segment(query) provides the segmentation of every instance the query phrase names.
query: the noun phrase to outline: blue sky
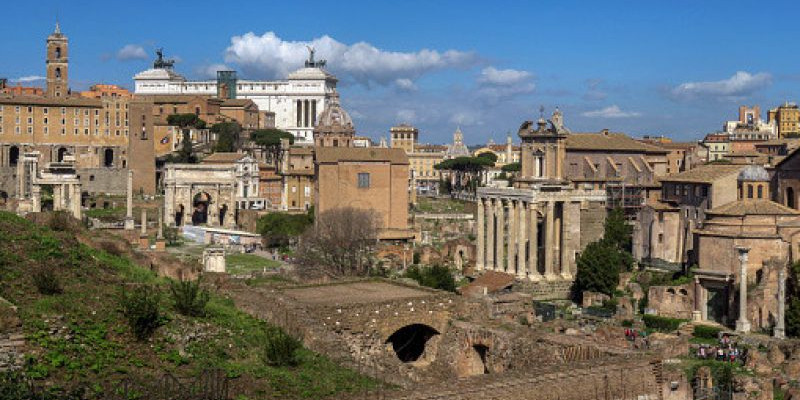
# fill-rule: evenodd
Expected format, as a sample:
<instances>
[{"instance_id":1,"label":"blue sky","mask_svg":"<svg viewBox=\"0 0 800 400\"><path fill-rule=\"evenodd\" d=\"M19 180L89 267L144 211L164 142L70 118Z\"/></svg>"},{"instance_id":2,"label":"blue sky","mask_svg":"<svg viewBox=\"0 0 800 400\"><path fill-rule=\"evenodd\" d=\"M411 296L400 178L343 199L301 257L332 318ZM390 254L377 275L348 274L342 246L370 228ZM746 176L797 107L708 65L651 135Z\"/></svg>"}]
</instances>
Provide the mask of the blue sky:
<instances>
[{"instance_id":1,"label":"blue sky","mask_svg":"<svg viewBox=\"0 0 800 400\"><path fill-rule=\"evenodd\" d=\"M1 76L16 80L44 75L44 41L58 15L64 33L70 38L70 76L72 87L82 89L94 83L116 83L131 88L133 75L151 65L155 47L164 47L166 55L178 58L177 71L191 78L202 78L221 64L238 70L240 77L259 79L282 78L305 58L303 43L313 42L319 58L329 59L329 69L339 77L343 104L353 116L359 133L376 138L387 135L389 126L402 121L418 125L423 142L449 142L456 127L460 125L469 144L504 140L506 132L515 132L524 119L537 119L540 104L549 112L558 105L564 112L567 126L574 131L595 131L605 128L634 135L661 134L689 141L720 128L724 120L735 119L738 104L760 104L764 110L787 101L797 101L800 90L800 54L797 50L799 2L770 2L702 1L538 1L387 1L295 1L234 3L139 0L135 2L70 1L14 2L3 5L4 24L0 24Z\"/></svg>"}]
</instances>

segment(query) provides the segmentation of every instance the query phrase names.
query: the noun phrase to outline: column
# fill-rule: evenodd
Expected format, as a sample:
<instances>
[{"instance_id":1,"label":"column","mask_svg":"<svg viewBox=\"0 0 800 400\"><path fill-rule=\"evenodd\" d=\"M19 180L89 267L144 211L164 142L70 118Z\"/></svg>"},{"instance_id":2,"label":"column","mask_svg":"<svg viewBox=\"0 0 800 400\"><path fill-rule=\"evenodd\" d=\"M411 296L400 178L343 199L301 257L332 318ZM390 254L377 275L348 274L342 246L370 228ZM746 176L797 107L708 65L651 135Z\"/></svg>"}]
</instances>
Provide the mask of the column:
<instances>
[{"instance_id":1,"label":"column","mask_svg":"<svg viewBox=\"0 0 800 400\"><path fill-rule=\"evenodd\" d=\"M549 201L547 205L546 220L544 230L545 228L545 241L544 245L545 265L545 278L549 280L555 279L553 267L554 243L554 209L555 205L554 201Z\"/></svg>"},{"instance_id":2,"label":"column","mask_svg":"<svg viewBox=\"0 0 800 400\"><path fill-rule=\"evenodd\" d=\"M63 210L63 185L52 185L53 195L53 211Z\"/></svg>"},{"instance_id":3,"label":"column","mask_svg":"<svg viewBox=\"0 0 800 400\"><path fill-rule=\"evenodd\" d=\"M147 234L146 230L147 228L147 212L145 208L141 208L141 230L140 232L142 236L146 236Z\"/></svg>"},{"instance_id":4,"label":"column","mask_svg":"<svg viewBox=\"0 0 800 400\"><path fill-rule=\"evenodd\" d=\"M134 223L132 202L133 198L133 171L129 169L127 175L127 184L126 211L126 215L124 225L125 230L134 230Z\"/></svg>"},{"instance_id":5,"label":"column","mask_svg":"<svg viewBox=\"0 0 800 400\"><path fill-rule=\"evenodd\" d=\"M554 207L554 221L552 233L554 237L553 242L554 245L553 254L554 274L559 275L563 275L565 266L562 263L563 246L562 243L563 238L562 234L563 230L563 202L557 202Z\"/></svg>"},{"instance_id":6,"label":"column","mask_svg":"<svg viewBox=\"0 0 800 400\"><path fill-rule=\"evenodd\" d=\"M527 278L526 265L527 260L526 259L527 232L526 221L529 215L526 205L526 203L520 201L518 207L519 234L517 239L518 243L517 258L517 277L521 279Z\"/></svg>"},{"instance_id":7,"label":"column","mask_svg":"<svg viewBox=\"0 0 800 400\"><path fill-rule=\"evenodd\" d=\"M496 213L497 211L496 220L496 243L495 266L495 270L500 271L505 271L505 267L506 265L504 255L505 257L504 244L505 225L504 210L504 203L503 199L496 199Z\"/></svg>"},{"instance_id":8,"label":"column","mask_svg":"<svg viewBox=\"0 0 800 400\"><path fill-rule=\"evenodd\" d=\"M578 272L573 270L575 263L573 259L574 255L574 242L575 238L580 236L580 229L576 229L575 225L580 223L574 219L576 213L574 209L578 203L568 202L562 204L562 212L560 228L561 232L561 273L564 279L571 280ZM579 209L577 213L579 215Z\"/></svg>"},{"instance_id":9,"label":"column","mask_svg":"<svg viewBox=\"0 0 800 400\"><path fill-rule=\"evenodd\" d=\"M477 204L477 210L476 227L477 233L476 256L476 270L480 271L484 269L484 262L485 240L484 233L485 235L484 218L484 200L478 197Z\"/></svg>"},{"instance_id":10,"label":"column","mask_svg":"<svg viewBox=\"0 0 800 400\"><path fill-rule=\"evenodd\" d=\"M491 270L495 270L495 250L494 246L495 228L495 210L492 199L487 199L485 203L486 211L488 217L487 224L486 247L486 269Z\"/></svg>"},{"instance_id":11,"label":"column","mask_svg":"<svg viewBox=\"0 0 800 400\"><path fill-rule=\"evenodd\" d=\"M782 264L779 268L778 273L777 313L776 320L776 324L774 330L774 337L780 339L785 339L785 305L786 301L785 272L787 265Z\"/></svg>"},{"instance_id":12,"label":"column","mask_svg":"<svg viewBox=\"0 0 800 400\"><path fill-rule=\"evenodd\" d=\"M157 239L160 239L158 240L164 239L163 232L163 209L159 206L158 213L158 228Z\"/></svg>"},{"instance_id":13,"label":"column","mask_svg":"<svg viewBox=\"0 0 800 400\"><path fill-rule=\"evenodd\" d=\"M747 316L747 265L749 248L740 246L734 248L737 250L740 263L739 290L739 316L736 322L736 330L740 332L749 332L751 327L750 323Z\"/></svg>"},{"instance_id":14,"label":"column","mask_svg":"<svg viewBox=\"0 0 800 400\"><path fill-rule=\"evenodd\" d=\"M701 302L702 298L702 287L698 277L695 277L694 282L694 309L692 313L692 321L700 321L703 319L702 314Z\"/></svg>"},{"instance_id":15,"label":"column","mask_svg":"<svg viewBox=\"0 0 800 400\"><path fill-rule=\"evenodd\" d=\"M32 212L41 212L41 187L37 184L31 184L31 196Z\"/></svg>"},{"instance_id":16,"label":"column","mask_svg":"<svg viewBox=\"0 0 800 400\"><path fill-rule=\"evenodd\" d=\"M538 213L536 204L532 202L528 206L529 222L529 238L528 249L529 253L528 266L527 270L529 279L536 281L541 280L541 275L538 270Z\"/></svg>"},{"instance_id":17,"label":"column","mask_svg":"<svg viewBox=\"0 0 800 400\"><path fill-rule=\"evenodd\" d=\"M508 234L507 253L507 261L505 265L506 272L514 274L516 266L516 258L515 260L517 245L517 220L518 222L517 207L518 201L514 200L509 200Z\"/></svg>"}]
</instances>

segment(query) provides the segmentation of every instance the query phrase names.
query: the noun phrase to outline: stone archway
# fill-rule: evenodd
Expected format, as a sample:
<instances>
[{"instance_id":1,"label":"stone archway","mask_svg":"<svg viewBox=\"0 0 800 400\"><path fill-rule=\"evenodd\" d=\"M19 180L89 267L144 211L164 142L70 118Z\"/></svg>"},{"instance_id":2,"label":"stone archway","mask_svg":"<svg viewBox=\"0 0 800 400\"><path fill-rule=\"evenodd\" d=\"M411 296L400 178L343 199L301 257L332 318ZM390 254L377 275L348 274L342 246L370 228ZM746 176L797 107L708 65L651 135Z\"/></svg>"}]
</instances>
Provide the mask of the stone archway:
<instances>
[{"instance_id":1,"label":"stone archway","mask_svg":"<svg viewBox=\"0 0 800 400\"><path fill-rule=\"evenodd\" d=\"M195 195L192 200L193 209L192 218L192 225L208 224L209 209L212 199L208 193L204 192L200 192Z\"/></svg>"},{"instance_id":2,"label":"stone archway","mask_svg":"<svg viewBox=\"0 0 800 400\"><path fill-rule=\"evenodd\" d=\"M175 224L176 226L180 226L183 224L185 212L185 208L183 204L180 204L177 209L175 215Z\"/></svg>"},{"instance_id":3,"label":"stone archway","mask_svg":"<svg viewBox=\"0 0 800 400\"><path fill-rule=\"evenodd\" d=\"M456 365L457 375L460 377L465 377L486 374L490 373L487 363L487 356L489 351L489 347L483 344L475 344L471 346L468 346L458 359Z\"/></svg>"},{"instance_id":4,"label":"stone archway","mask_svg":"<svg viewBox=\"0 0 800 400\"><path fill-rule=\"evenodd\" d=\"M18 164L20 156L20 151L19 147L15 146L11 146L9 149L9 165L11 166L15 166Z\"/></svg>"},{"instance_id":5,"label":"stone archway","mask_svg":"<svg viewBox=\"0 0 800 400\"><path fill-rule=\"evenodd\" d=\"M430 340L440 334L437 330L427 325L418 323L405 326L397 330L387 339L386 343L391 344L392 349L399 360L405 363L417 362L429 357L425 357L426 353L426 348Z\"/></svg>"},{"instance_id":6,"label":"stone archway","mask_svg":"<svg viewBox=\"0 0 800 400\"><path fill-rule=\"evenodd\" d=\"M64 157L67 155L68 151L65 147L60 147L57 151L57 157L56 161L58 162L62 162L64 161Z\"/></svg>"},{"instance_id":7,"label":"stone archway","mask_svg":"<svg viewBox=\"0 0 800 400\"><path fill-rule=\"evenodd\" d=\"M114 153L113 149L108 148L104 150L103 165L106 167L112 167L114 163Z\"/></svg>"},{"instance_id":8,"label":"stone archway","mask_svg":"<svg viewBox=\"0 0 800 400\"><path fill-rule=\"evenodd\" d=\"M223 204L221 208L220 206L219 213L219 226L224 226L225 219L227 215L228 210L228 206L227 204Z\"/></svg>"}]
</instances>

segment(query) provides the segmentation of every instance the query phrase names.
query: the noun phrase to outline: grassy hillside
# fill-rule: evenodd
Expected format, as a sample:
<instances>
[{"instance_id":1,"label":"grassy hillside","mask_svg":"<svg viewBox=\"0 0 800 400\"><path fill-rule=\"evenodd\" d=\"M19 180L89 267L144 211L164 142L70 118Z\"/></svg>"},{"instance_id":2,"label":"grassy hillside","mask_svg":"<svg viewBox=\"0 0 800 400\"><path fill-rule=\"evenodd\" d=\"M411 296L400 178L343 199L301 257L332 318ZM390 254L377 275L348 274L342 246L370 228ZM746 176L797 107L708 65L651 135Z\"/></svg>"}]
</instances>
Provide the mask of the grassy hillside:
<instances>
[{"instance_id":1,"label":"grassy hillside","mask_svg":"<svg viewBox=\"0 0 800 400\"><path fill-rule=\"evenodd\" d=\"M0 212L0 292L1 296L18 306L29 349L24 375L36 380L38 385L66 388L83 385L95 392L106 390L101 382L117 382L126 378L144 382L153 381L168 372L178 377L192 377L209 368L220 368L230 378L232 398L319 398L371 386L372 382L305 349L297 351L299 362L295 367L272 367L263 356L268 337L265 331L266 324L235 309L231 301L212 294L204 317L187 317L175 312L169 292L169 282L133 262L125 254L90 238L92 233L82 231L73 224L56 223L44 228L10 213ZM161 324L150 339L137 341L121 312L119 301L121 290L152 284L162 294L159 307L162 315ZM42 295L34 279L42 276L42 271L54 271L61 294ZM107 247L115 255L101 249Z\"/></svg>"}]
</instances>

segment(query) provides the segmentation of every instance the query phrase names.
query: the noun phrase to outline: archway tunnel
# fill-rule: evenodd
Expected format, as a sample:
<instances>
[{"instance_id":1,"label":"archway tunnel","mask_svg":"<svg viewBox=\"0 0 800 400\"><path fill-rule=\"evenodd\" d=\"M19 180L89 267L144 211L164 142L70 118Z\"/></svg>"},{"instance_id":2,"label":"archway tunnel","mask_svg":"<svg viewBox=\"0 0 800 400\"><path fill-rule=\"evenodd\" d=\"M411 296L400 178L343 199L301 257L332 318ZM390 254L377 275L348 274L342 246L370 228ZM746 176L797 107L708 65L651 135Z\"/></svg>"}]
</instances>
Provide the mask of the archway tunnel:
<instances>
[{"instance_id":1,"label":"archway tunnel","mask_svg":"<svg viewBox=\"0 0 800 400\"><path fill-rule=\"evenodd\" d=\"M399 360L405 363L413 362L418 360L424 355L428 342L435 336L439 334L437 330L425 324L412 324L403 327L394 332L387 340L386 343L391 343L393 349Z\"/></svg>"}]
</instances>

